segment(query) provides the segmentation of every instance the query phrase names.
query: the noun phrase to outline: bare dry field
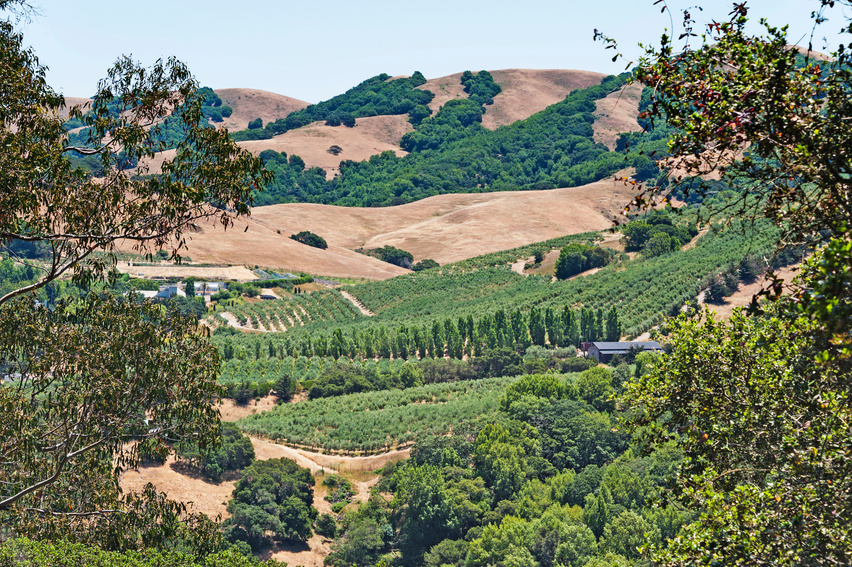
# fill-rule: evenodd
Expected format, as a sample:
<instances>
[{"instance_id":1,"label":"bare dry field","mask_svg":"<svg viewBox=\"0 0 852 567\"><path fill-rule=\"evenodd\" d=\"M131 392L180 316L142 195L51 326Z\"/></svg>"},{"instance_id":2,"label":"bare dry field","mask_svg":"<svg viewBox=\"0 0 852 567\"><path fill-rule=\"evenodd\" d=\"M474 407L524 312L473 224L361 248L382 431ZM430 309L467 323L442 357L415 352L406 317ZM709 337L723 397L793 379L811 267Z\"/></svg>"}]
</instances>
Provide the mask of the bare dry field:
<instances>
[{"instance_id":1,"label":"bare dry field","mask_svg":"<svg viewBox=\"0 0 852 567\"><path fill-rule=\"evenodd\" d=\"M492 129L524 119L562 100L573 90L598 84L605 75L588 71L564 70L506 69L504 70L490 71L495 81L502 87L502 92L494 98L494 104L487 106L482 123L485 128ZM429 105L434 115L448 100L468 97L460 83L461 72L447 76L433 79L417 88L432 91L435 96Z\"/></svg>"},{"instance_id":2,"label":"bare dry field","mask_svg":"<svg viewBox=\"0 0 852 567\"><path fill-rule=\"evenodd\" d=\"M427 80L427 82L417 88L423 90L427 90L433 93L434 97L428 105L434 116L447 101L458 98L466 98L469 96L464 91L460 81L462 73L460 72L448 76Z\"/></svg>"},{"instance_id":3,"label":"bare dry field","mask_svg":"<svg viewBox=\"0 0 852 567\"><path fill-rule=\"evenodd\" d=\"M431 258L442 264L574 233L610 228L612 218L630 198L630 190L624 184L608 179L580 187L537 191L442 195L395 207L377 208L353 208L308 204L286 204L255 208L252 215L256 221L272 228L289 227L287 231L309 230L325 238L330 245L346 249L370 248L392 245L412 253L416 260ZM203 258L190 244L190 254L194 259Z\"/></svg>"},{"instance_id":4,"label":"bare dry field","mask_svg":"<svg viewBox=\"0 0 852 567\"><path fill-rule=\"evenodd\" d=\"M352 251L329 242L328 250L317 249L297 242L288 237L292 234L308 229L298 217L279 220L273 224L261 216L237 220L235 225L226 231L213 220L200 224L197 231L187 236L188 249L185 253L197 262L224 264L259 265L294 272L307 272L315 275L377 279L384 279L408 272L404 269ZM258 207L253 211L260 211L265 207Z\"/></svg>"},{"instance_id":5,"label":"bare dry field","mask_svg":"<svg viewBox=\"0 0 852 567\"><path fill-rule=\"evenodd\" d=\"M75 106L82 106L81 110L85 113L88 109L87 104L92 102L92 99L80 97L65 97L65 102L66 106L59 110L58 115L61 118L66 121L69 117L71 108Z\"/></svg>"},{"instance_id":6,"label":"bare dry field","mask_svg":"<svg viewBox=\"0 0 852 567\"><path fill-rule=\"evenodd\" d=\"M141 491L148 482L152 483L158 490L166 493L173 499L181 502L193 504L193 510L205 514L211 518L219 516L224 520L229 515L226 510L228 500L235 486L235 481L228 481L224 480L217 483L210 482L196 475L185 474L180 468L174 466L175 461L174 457L170 457L163 465L151 466L143 466L136 470L127 471L122 475L120 482L122 489L126 491Z\"/></svg>"},{"instance_id":7,"label":"bare dry field","mask_svg":"<svg viewBox=\"0 0 852 567\"><path fill-rule=\"evenodd\" d=\"M264 125L286 116L290 113L307 107L310 103L286 96L262 90L245 88L226 88L213 90L234 111L229 118L224 118L223 122L217 125L232 131L246 130L248 123L256 118L262 118Z\"/></svg>"},{"instance_id":8,"label":"bare dry field","mask_svg":"<svg viewBox=\"0 0 852 567\"><path fill-rule=\"evenodd\" d=\"M637 121L638 109L643 88L642 84L632 84L596 102L595 121L593 125L594 135L594 140L607 146L610 150L614 149L620 133L642 131Z\"/></svg>"},{"instance_id":9,"label":"bare dry field","mask_svg":"<svg viewBox=\"0 0 852 567\"><path fill-rule=\"evenodd\" d=\"M490 71L494 79L502 88L502 92L495 97L493 105L486 106L486 112L483 116L483 126L492 130L519 120L525 119L564 99L573 90L599 84L605 75L593 72L576 70L555 70L505 69L507 70Z\"/></svg>"},{"instance_id":10,"label":"bare dry field","mask_svg":"<svg viewBox=\"0 0 852 567\"><path fill-rule=\"evenodd\" d=\"M746 285L741 285L739 289L731 296L725 299L724 303L718 304L707 304L707 307L716 313L716 318L724 320L729 319L733 314L734 309L741 307L747 307L751 302L754 295L761 290L766 282L762 278L754 283ZM792 266L778 270L778 274L781 280L788 284L798 273L798 267Z\"/></svg>"},{"instance_id":11,"label":"bare dry field","mask_svg":"<svg viewBox=\"0 0 852 567\"><path fill-rule=\"evenodd\" d=\"M409 272L404 269L355 252L358 247L372 248L390 245L412 252L416 260L431 258L443 264L570 234L610 228L612 219L631 198L631 189L623 183L608 179L584 186L551 190L442 195L395 207L375 208L355 208L310 204L285 204L254 208L252 217L239 220L226 232L213 219L200 224L194 232L186 234L188 248L184 253L196 262L244 266L258 266L339 278L385 279ZM123 268L146 276L213 277L213 273L196 271L217 269L177 266L144 268ZM293 241L288 236L305 229L326 238L329 248L322 250ZM248 272L241 272L234 277L249 279Z\"/></svg>"},{"instance_id":12,"label":"bare dry field","mask_svg":"<svg viewBox=\"0 0 852 567\"><path fill-rule=\"evenodd\" d=\"M269 410L277 404L277 398L271 394L262 398L258 401L252 400L246 405L238 405L231 399L222 399L219 404L220 415L223 422L233 422L253 414Z\"/></svg>"},{"instance_id":13,"label":"bare dry field","mask_svg":"<svg viewBox=\"0 0 852 567\"><path fill-rule=\"evenodd\" d=\"M116 267L119 272L129 274L134 277L140 277L149 279L156 278L168 278L175 277L184 278L193 277L199 279L216 281L227 280L244 282L259 279L252 271L241 265L237 266L205 267L188 264L176 265L172 264L157 266L137 266L130 262L118 262Z\"/></svg>"}]
</instances>

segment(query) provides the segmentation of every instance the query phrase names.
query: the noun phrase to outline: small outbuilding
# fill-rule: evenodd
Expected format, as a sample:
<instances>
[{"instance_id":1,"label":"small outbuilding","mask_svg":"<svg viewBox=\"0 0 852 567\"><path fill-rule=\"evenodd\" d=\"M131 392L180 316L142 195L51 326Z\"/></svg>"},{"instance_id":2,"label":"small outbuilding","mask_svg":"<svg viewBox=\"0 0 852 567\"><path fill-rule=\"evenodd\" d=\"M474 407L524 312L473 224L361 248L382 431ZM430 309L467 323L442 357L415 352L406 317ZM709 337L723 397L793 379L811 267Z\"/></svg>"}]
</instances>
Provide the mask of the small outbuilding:
<instances>
[{"instance_id":1,"label":"small outbuilding","mask_svg":"<svg viewBox=\"0 0 852 567\"><path fill-rule=\"evenodd\" d=\"M264 288L260 290L260 298L266 300L276 300L281 299L277 295L273 290Z\"/></svg>"},{"instance_id":2,"label":"small outbuilding","mask_svg":"<svg viewBox=\"0 0 852 567\"><path fill-rule=\"evenodd\" d=\"M661 353L664 349L657 341L634 341L632 342L598 342L584 343L583 347L588 353L602 363L609 363L616 354L626 354L632 349L635 351L640 350L644 352L652 352Z\"/></svg>"}]
</instances>

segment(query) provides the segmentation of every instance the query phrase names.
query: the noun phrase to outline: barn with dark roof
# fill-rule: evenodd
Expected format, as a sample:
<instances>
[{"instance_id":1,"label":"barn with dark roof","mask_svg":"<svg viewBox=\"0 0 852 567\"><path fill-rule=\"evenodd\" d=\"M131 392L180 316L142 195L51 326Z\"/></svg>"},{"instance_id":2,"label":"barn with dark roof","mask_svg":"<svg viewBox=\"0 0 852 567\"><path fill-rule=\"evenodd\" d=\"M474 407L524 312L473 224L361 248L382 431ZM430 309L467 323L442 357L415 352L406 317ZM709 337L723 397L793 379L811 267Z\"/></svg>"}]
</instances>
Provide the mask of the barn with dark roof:
<instances>
[{"instance_id":1,"label":"barn with dark roof","mask_svg":"<svg viewBox=\"0 0 852 567\"><path fill-rule=\"evenodd\" d=\"M635 341L631 342L593 342L585 344L588 354L603 363L609 363L615 354L627 354L630 349L640 349L645 352L663 352L662 346L656 341Z\"/></svg>"}]
</instances>

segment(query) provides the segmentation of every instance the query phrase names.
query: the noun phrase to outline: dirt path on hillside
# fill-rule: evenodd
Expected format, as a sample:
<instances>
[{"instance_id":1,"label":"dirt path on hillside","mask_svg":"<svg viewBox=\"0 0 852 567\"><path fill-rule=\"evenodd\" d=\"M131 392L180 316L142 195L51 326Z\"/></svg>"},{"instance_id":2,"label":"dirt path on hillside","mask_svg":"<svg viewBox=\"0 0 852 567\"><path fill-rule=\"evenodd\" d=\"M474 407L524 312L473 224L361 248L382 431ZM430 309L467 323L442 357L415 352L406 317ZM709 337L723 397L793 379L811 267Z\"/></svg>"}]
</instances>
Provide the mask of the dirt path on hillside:
<instances>
[{"instance_id":1,"label":"dirt path on hillside","mask_svg":"<svg viewBox=\"0 0 852 567\"><path fill-rule=\"evenodd\" d=\"M232 313L228 312L219 313L220 317L226 320L229 326L242 330L247 331L269 333L278 331L273 331L246 326L241 325L236 317Z\"/></svg>"},{"instance_id":2,"label":"dirt path on hillside","mask_svg":"<svg viewBox=\"0 0 852 567\"><path fill-rule=\"evenodd\" d=\"M257 461L285 457L310 470L318 478L314 493L314 507L321 513L332 513L330 503L323 499L328 490L321 486L322 476L327 474L344 473L357 490L353 502L364 502L368 500L372 488L379 480L379 475L369 475L390 462L407 458L410 452L410 448L377 455L358 457L327 455L294 449L251 436ZM137 470L124 472L120 480L123 490L140 490L149 482L174 500L193 503L193 509L214 518L218 516L223 520L229 517L226 507L236 483L234 479L212 483L176 464L174 457L170 457L163 465L141 467ZM322 567L324 558L331 552L331 541L315 533L306 543L274 547L261 554L261 559L273 558L291 565L301 565L305 567ZM268 400L262 398L260 406L268 405Z\"/></svg>"},{"instance_id":3,"label":"dirt path on hillside","mask_svg":"<svg viewBox=\"0 0 852 567\"><path fill-rule=\"evenodd\" d=\"M527 258L519 259L511 265L511 270L521 275L525 276L529 275L524 271L525 266L530 263L535 259L532 257Z\"/></svg>"},{"instance_id":4,"label":"dirt path on hillside","mask_svg":"<svg viewBox=\"0 0 852 567\"><path fill-rule=\"evenodd\" d=\"M313 474L334 471L344 473L360 473L376 471L391 462L407 458L410 453L410 448L401 449L375 455L359 456L333 455L312 452L289 447L256 437L250 436L257 458L262 460L285 457L293 460L301 466L309 469Z\"/></svg>"},{"instance_id":5,"label":"dirt path on hillside","mask_svg":"<svg viewBox=\"0 0 852 567\"><path fill-rule=\"evenodd\" d=\"M364 315L370 317L374 316L374 313L365 307L362 302L347 292L346 291L340 290L341 295L349 301Z\"/></svg>"}]
</instances>

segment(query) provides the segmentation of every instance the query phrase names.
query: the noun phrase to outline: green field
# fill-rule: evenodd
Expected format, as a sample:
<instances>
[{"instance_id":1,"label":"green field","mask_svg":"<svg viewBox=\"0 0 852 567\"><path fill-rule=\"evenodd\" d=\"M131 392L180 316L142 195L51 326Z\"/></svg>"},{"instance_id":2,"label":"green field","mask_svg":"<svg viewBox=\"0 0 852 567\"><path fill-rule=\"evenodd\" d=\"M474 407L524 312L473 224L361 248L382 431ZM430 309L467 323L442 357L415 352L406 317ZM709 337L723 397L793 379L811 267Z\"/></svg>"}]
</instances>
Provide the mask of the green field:
<instances>
[{"instance_id":1,"label":"green field","mask_svg":"<svg viewBox=\"0 0 852 567\"><path fill-rule=\"evenodd\" d=\"M482 417L486 419L495 415L506 386L518 378L503 377L453 383L433 384L414 388L362 393L280 405L269 411L250 416L238 422L239 427L247 433L267 437L281 443L334 450L374 452L388 449L412 441L425 434L441 434L451 431L453 426Z\"/></svg>"},{"instance_id":2,"label":"green field","mask_svg":"<svg viewBox=\"0 0 852 567\"><path fill-rule=\"evenodd\" d=\"M697 296L712 274L736 265L748 254L759 256L772 251L779 232L765 223L749 229L739 226L712 228L689 249L652 258L623 258L592 274L563 281L553 281L547 276L523 276L511 271L507 263L538 247L547 248L546 243L529 246L511 253L503 252L383 281L347 286L347 290L362 301L377 316L363 317L336 292L317 292L279 302L256 303L251 306L253 321L282 320L284 310L309 307L317 314L321 305L329 305L302 326L290 327L286 333L236 337L213 337L222 351L227 343L242 349L244 358L308 354L372 358L364 348L365 340L377 342L383 332L393 344L401 335L406 344L413 342L414 331L424 334L436 324L445 326L448 320L460 327L460 320L466 320L479 329L499 311L528 317L532 308L557 311L587 308L608 310L615 306L626 336L636 336L656 325ZM442 339L451 357L448 337ZM465 341L471 338L462 331Z\"/></svg>"}]
</instances>

